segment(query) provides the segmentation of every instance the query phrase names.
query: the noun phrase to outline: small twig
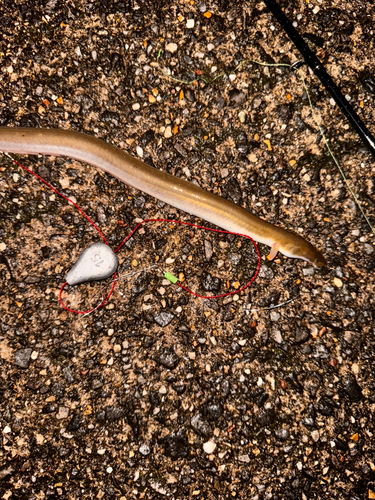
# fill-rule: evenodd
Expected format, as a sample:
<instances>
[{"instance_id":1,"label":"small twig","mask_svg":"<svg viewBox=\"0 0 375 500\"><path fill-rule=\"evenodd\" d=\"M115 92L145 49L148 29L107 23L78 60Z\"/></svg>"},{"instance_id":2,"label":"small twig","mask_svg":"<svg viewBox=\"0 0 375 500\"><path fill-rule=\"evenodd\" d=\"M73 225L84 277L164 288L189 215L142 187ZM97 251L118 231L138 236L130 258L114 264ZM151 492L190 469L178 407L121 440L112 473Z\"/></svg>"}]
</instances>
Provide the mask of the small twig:
<instances>
[{"instance_id":1,"label":"small twig","mask_svg":"<svg viewBox=\"0 0 375 500\"><path fill-rule=\"evenodd\" d=\"M122 275L117 278L116 279L111 281L110 283L112 283L115 281L117 282L128 277L131 277L135 275L143 272L153 268L157 267L157 263L153 265L148 267L141 270L135 271L131 273L125 274L127 275Z\"/></svg>"},{"instance_id":2,"label":"small twig","mask_svg":"<svg viewBox=\"0 0 375 500\"><path fill-rule=\"evenodd\" d=\"M252 312L261 311L265 311L274 309L282 307L297 300L298 300L299 297L295 299L290 299L282 303L272 306L264 308L252 309L251 310Z\"/></svg>"},{"instance_id":3,"label":"small twig","mask_svg":"<svg viewBox=\"0 0 375 500\"><path fill-rule=\"evenodd\" d=\"M317 126L320 132L325 144L333 160L336 165L347 188L366 221L373 234L375 234L375 230L364 211L360 202L350 185L346 176L341 166L335 156L324 133L322 126L320 124L313 107L310 94L307 87L302 71L299 68L298 72L307 95L312 115Z\"/></svg>"},{"instance_id":4,"label":"small twig","mask_svg":"<svg viewBox=\"0 0 375 500\"><path fill-rule=\"evenodd\" d=\"M351 187L345 174L342 168L331 149L328 141L314 111L310 95L301 70L302 69L296 68L300 77L308 98L309 103L314 120L321 134L327 149L334 162L337 167L342 178L348 190L363 216L373 234L375 234L375 230L364 211L358 198ZM218 75L210 81L206 80L203 76L191 81L185 81L177 79L168 74L162 70L159 64L159 60L162 50L160 48L157 58L157 65L165 76L174 81L184 84L191 84L199 80L203 81L207 84L213 83L217 79L226 75L226 73L222 73ZM246 59L240 63L231 71L228 74L234 73L246 63L252 63L268 67L285 67L292 68L294 65L281 63L266 63L251 59Z\"/></svg>"},{"instance_id":5,"label":"small twig","mask_svg":"<svg viewBox=\"0 0 375 500\"><path fill-rule=\"evenodd\" d=\"M235 73L242 66L247 63L255 63L262 66L285 67L290 67L290 64L276 63L275 64L269 63L264 63L251 59L247 59L238 64L233 70L228 73L221 73L215 76L212 80L208 80L204 77L200 76L190 81L186 81L178 79L172 76L162 69L159 63L159 59L163 49L159 49L157 57L157 65L164 76L175 82L188 85L192 84L198 81L202 81L207 84L211 84L212 83L219 78Z\"/></svg>"}]
</instances>

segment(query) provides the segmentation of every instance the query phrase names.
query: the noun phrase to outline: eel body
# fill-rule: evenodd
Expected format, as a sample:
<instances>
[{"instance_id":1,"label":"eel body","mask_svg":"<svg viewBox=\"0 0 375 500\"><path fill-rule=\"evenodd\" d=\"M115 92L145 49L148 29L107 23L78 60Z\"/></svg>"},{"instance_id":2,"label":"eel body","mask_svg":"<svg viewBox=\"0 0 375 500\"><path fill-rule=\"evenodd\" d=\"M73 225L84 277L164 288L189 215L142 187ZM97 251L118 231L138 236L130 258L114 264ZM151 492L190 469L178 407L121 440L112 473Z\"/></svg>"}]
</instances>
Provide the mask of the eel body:
<instances>
[{"instance_id":1,"label":"eel body","mask_svg":"<svg viewBox=\"0 0 375 500\"><path fill-rule=\"evenodd\" d=\"M326 264L323 255L301 236L268 223L233 203L219 196L204 190L194 184L154 168L121 150L101 140L82 133L55 129L43 129L0 127L0 151L8 153L61 156L65 156L94 166L112 175L126 184L175 207L212 223L226 230L250 236L256 241L271 247L270 257L274 258L278 251L289 257L305 260L315 266L322 266Z\"/></svg>"}]
</instances>

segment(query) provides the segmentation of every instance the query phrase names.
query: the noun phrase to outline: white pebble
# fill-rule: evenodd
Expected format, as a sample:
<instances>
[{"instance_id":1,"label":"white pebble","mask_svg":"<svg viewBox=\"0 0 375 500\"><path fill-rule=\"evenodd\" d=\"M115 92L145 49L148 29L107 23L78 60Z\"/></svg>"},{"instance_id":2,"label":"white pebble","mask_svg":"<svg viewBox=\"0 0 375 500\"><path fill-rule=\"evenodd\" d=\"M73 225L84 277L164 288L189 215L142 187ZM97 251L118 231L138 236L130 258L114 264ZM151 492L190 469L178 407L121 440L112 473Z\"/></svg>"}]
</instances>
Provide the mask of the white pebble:
<instances>
[{"instance_id":1,"label":"white pebble","mask_svg":"<svg viewBox=\"0 0 375 500\"><path fill-rule=\"evenodd\" d=\"M246 118L246 115L244 111L240 111L238 115L239 119L241 123L244 123Z\"/></svg>"},{"instance_id":2,"label":"white pebble","mask_svg":"<svg viewBox=\"0 0 375 500\"><path fill-rule=\"evenodd\" d=\"M319 441L320 435L319 436L319 431L317 430L315 430L311 432L311 436L314 442L315 442Z\"/></svg>"},{"instance_id":3,"label":"white pebble","mask_svg":"<svg viewBox=\"0 0 375 500\"><path fill-rule=\"evenodd\" d=\"M188 19L186 25L186 27L190 29L193 28L194 28L195 23L194 19Z\"/></svg>"},{"instance_id":4,"label":"white pebble","mask_svg":"<svg viewBox=\"0 0 375 500\"><path fill-rule=\"evenodd\" d=\"M282 335L280 331L281 330L275 330L273 333L273 337L276 343L281 344L283 341Z\"/></svg>"},{"instance_id":5,"label":"white pebble","mask_svg":"<svg viewBox=\"0 0 375 500\"><path fill-rule=\"evenodd\" d=\"M137 146L136 151L139 157L143 158L143 149L139 146Z\"/></svg>"},{"instance_id":6,"label":"white pebble","mask_svg":"<svg viewBox=\"0 0 375 500\"><path fill-rule=\"evenodd\" d=\"M342 280L338 278L334 278L333 283L334 281L334 285L338 288L340 288L344 285L343 284Z\"/></svg>"},{"instance_id":7,"label":"white pebble","mask_svg":"<svg viewBox=\"0 0 375 500\"><path fill-rule=\"evenodd\" d=\"M279 313L275 311L271 311L270 316L271 321L277 322L280 318L280 314Z\"/></svg>"},{"instance_id":8,"label":"white pebble","mask_svg":"<svg viewBox=\"0 0 375 500\"><path fill-rule=\"evenodd\" d=\"M307 182L309 182L311 179L310 175L306 173L303 177L303 179Z\"/></svg>"},{"instance_id":9,"label":"white pebble","mask_svg":"<svg viewBox=\"0 0 375 500\"><path fill-rule=\"evenodd\" d=\"M168 52L172 53L176 52L178 47L176 43L170 43L165 46L167 47L165 47Z\"/></svg>"},{"instance_id":10,"label":"white pebble","mask_svg":"<svg viewBox=\"0 0 375 500\"><path fill-rule=\"evenodd\" d=\"M204 452L208 454L212 454L216 448L216 443L213 442L213 441L209 441L203 444L203 448Z\"/></svg>"},{"instance_id":11,"label":"white pebble","mask_svg":"<svg viewBox=\"0 0 375 500\"><path fill-rule=\"evenodd\" d=\"M59 420L68 418L69 414L69 408L65 407L59 407L59 411L57 415L56 414L56 419L58 419Z\"/></svg>"},{"instance_id":12,"label":"white pebble","mask_svg":"<svg viewBox=\"0 0 375 500\"><path fill-rule=\"evenodd\" d=\"M134 110L138 110L140 109L140 105L139 103L135 103L132 105L132 109Z\"/></svg>"},{"instance_id":13,"label":"white pebble","mask_svg":"<svg viewBox=\"0 0 375 500\"><path fill-rule=\"evenodd\" d=\"M173 137L172 136L172 130L170 126L167 126L165 129L164 133L164 137L167 138Z\"/></svg>"},{"instance_id":14,"label":"white pebble","mask_svg":"<svg viewBox=\"0 0 375 500\"><path fill-rule=\"evenodd\" d=\"M76 55L80 57L82 57L82 54L79 46L77 46L74 51L75 51Z\"/></svg>"}]
</instances>

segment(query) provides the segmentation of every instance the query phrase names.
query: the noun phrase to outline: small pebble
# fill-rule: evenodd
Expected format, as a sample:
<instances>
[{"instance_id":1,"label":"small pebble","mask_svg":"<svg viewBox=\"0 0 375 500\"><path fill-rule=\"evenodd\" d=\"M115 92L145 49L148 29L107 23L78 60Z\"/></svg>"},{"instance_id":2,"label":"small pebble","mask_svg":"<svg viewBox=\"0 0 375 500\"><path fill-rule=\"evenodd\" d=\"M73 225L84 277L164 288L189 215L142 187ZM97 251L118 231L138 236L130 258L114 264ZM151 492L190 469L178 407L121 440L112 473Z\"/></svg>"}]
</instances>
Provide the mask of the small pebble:
<instances>
[{"instance_id":1,"label":"small pebble","mask_svg":"<svg viewBox=\"0 0 375 500\"><path fill-rule=\"evenodd\" d=\"M165 47L168 52L172 53L176 52L178 47L176 43L170 43L165 46L167 47Z\"/></svg>"},{"instance_id":2,"label":"small pebble","mask_svg":"<svg viewBox=\"0 0 375 500\"><path fill-rule=\"evenodd\" d=\"M338 288L340 288L344 285L343 284L342 280L338 278L334 278L333 283L334 281L334 285Z\"/></svg>"},{"instance_id":3,"label":"small pebble","mask_svg":"<svg viewBox=\"0 0 375 500\"><path fill-rule=\"evenodd\" d=\"M303 275L306 276L314 276L315 272L315 269L312 267L308 267L303 269Z\"/></svg>"},{"instance_id":4,"label":"small pebble","mask_svg":"<svg viewBox=\"0 0 375 500\"><path fill-rule=\"evenodd\" d=\"M167 126L164 131L164 136L165 138L169 138L172 137L172 130L171 126Z\"/></svg>"},{"instance_id":5,"label":"small pebble","mask_svg":"<svg viewBox=\"0 0 375 500\"><path fill-rule=\"evenodd\" d=\"M246 115L244 111L240 111L238 115L239 119L241 123L245 123L246 117Z\"/></svg>"},{"instance_id":6,"label":"small pebble","mask_svg":"<svg viewBox=\"0 0 375 500\"><path fill-rule=\"evenodd\" d=\"M320 438L319 431L317 430L315 430L311 432L311 436L313 441L316 442L318 442Z\"/></svg>"},{"instance_id":7,"label":"small pebble","mask_svg":"<svg viewBox=\"0 0 375 500\"><path fill-rule=\"evenodd\" d=\"M186 25L187 28L190 29L194 28L195 23L194 19L188 19Z\"/></svg>"},{"instance_id":8,"label":"small pebble","mask_svg":"<svg viewBox=\"0 0 375 500\"><path fill-rule=\"evenodd\" d=\"M215 451L216 447L216 443L215 443L212 441L208 441L203 444L203 449L206 454L211 454Z\"/></svg>"},{"instance_id":9,"label":"small pebble","mask_svg":"<svg viewBox=\"0 0 375 500\"><path fill-rule=\"evenodd\" d=\"M270 313L270 317L271 321L277 322L280 318L280 314L279 313L275 311L271 311Z\"/></svg>"},{"instance_id":10,"label":"small pebble","mask_svg":"<svg viewBox=\"0 0 375 500\"><path fill-rule=\"evenodd\" d=\"M146 456L150 454L150 448L147 444L143 444L139 447L139 451L142 455Z\"/></svg>"}]
</instances>

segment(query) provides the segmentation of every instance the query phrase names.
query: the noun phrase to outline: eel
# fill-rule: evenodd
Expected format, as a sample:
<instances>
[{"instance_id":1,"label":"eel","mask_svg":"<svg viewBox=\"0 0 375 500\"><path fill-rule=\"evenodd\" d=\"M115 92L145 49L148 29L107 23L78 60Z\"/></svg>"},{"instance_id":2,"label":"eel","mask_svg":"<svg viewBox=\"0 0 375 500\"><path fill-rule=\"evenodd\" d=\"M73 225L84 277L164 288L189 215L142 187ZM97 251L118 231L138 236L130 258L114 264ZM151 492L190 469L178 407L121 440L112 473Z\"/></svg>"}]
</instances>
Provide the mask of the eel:
<instances>
[{"instance_id":1,"label":"eel","mask_svg":"<svg viewBox=\"0 0 375 500\"><path fill-rule=\"evenodd\" d=\"M64 156L92 165L110 174L129 186L144 192L168 204L212 223L225 230L250 236L255 241L271 247L269 258L274 259L278 252L288 257L305 260L315 267L325 266L325 260L321 252L299 235L274 225L256 216L228 200L207 191L192 183L152 167L116 147L96 138L83 133L57 129L45 129L0 127L0 151L10 153L22 154Z\"/></svg>"}]
</instances>

